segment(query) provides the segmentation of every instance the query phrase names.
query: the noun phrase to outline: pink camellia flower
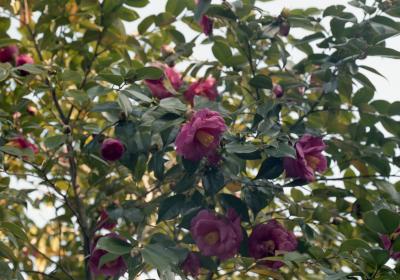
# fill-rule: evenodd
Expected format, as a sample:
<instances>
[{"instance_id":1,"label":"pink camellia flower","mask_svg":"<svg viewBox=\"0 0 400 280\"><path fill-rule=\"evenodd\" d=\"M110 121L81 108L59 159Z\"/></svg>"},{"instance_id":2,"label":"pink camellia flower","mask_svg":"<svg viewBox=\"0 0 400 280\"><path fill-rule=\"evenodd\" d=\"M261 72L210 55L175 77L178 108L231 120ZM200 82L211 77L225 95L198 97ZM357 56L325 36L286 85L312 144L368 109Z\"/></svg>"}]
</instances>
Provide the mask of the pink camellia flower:
<instances>
[{"instance_id":1,"label":"pink camellia flower","mask_svg":"<svg viewBox=\"0 0 400 280\"><path fill-rule=\"evenodd\" d=\"M202 16L199 23L202 29L203 33L207 36L211 35L213 32L213 20L207 16L206 15L202 15Z\"/></svg>"},{"instance_id":2,"label":"pink camellia flower","mask_svg":"<svg viewBox=\"0 0 400 280\"><path fill-rule=\"evenodd\" d=\"M307 180L309 182L314 181L315 177L314 175L315 171L320 172L324 172L327 168L327 162L326 158L322 153L326 146L322 139L305 133L295 145L296 153L296 159L290 158L284 158L284 168L288 177Z\"/></svg>"},{"instance_id":3,"label":"pink camellia flower","mask_svg":"<svg viewBox=\"0 0 400 280\"><path fill-rule=\"evenodd\" d=\"M34 62L33 58L28 54L22 54L18 56L16 60L16 66L20 66L26 64L33 64Z\"/></svg>"},{"instance_id":4,"label":"pink camellia flower","mask_svg":"<svg viewBox=\"0 0 400 280\"><path fill-rule=\"evenodd\" d=\"M97 224L97 229L101 229L103 228L109 230L111 230L115 228L117 224L117 222L110 218L107 212L103 209L102 211L101 209L99 220Z\"/></svg>"},{"instance_id":5,"label":"pink camellia flower","mask_svg":"<svg viewBox=\"0 0 400 280\"><path fill-rule=\"evenodd\" d=\"M20 54L16 59L16 66L21 66L27 64L33 64L34 62L33 58L28 54ZM21 70L20 73L21 76L25 76L29 74L30 73L24 70Z\"/></svg>"},{"instance_id":6,"label":"pink camellia flower","mask_svg":"<svg viewBox=\"0 0 400 280\"><path fill-rule=\"evenodd\" d=\"M274 94L274 95L276 98L280 98L283 97L284 93L284 91L281 85L277 84L273 87L273 90L272 90Z\"/></svg>"},{"instance_id":7,"label":"pink camellia flower","mask_svg":"<svg viewBox=\"0 0 400 280\"><path fill-rule=\"evenodd\" d=\"M101 155L105 160L112 161L116 161L120 159L123 155L125 151L125 149L124 145L120 140L116 139L108 138L103 141L101 147Z\"/></svg>"},{"instance_id":8,"label":"pink camellia flower","mask_svg":"<svg viewBox=\"0 0 400 280\"><path fill-rule=\"evenodd\" d=\"M16 56L17 56L19 51L18 47L14 45L10 45L2 48L0 48L0 62L4 63L9 62L11 62L10 63L14 61Z\"/></svg>"},{"instance_id":9,"label":"pink camellia flower","mask_svg":"<svg viewBox=\"0 0 400 280\"><path fill-rule=\"evenodd\" d=\"M380 238L384 249L388 251L391 257L395 260L400 260L400 252L394 252L393 249L393 243L400 235L400 227L396 229L396 230L391 236L385 235L381 235Z\"/></svg>"},{"instance_id":10,"label":"pink camellia flower","mask_svg":"<svg viewBox=\"0 0 400 280\"><path fill-rule=\"evenodd\" d=\"M97 236L92 244L91 249L91 254L89 260L89 267L91 272L96 276L102 275L107 276L114 277L122 275L126 272L127 266L123 258L120 256L114 260L106 263L99 267L101 257L107 254L108 252L104 250L96 248L97 243L100 238L104 236ZM115 233L110 233L105 236L106 237L118 239L123 239Z\"/></svg>"},{"instance_id":11,"label":"pink camellia flower","mask_svg":"<svg viewBox=\"0 0 400 280\"><path fill-rule=\"evenodd\" d=\"M207 77L209 78L199 80L191 84L185 92L184 95L185 99L192 105L193 105L194 97L197 96L203 96L207 97L210 101L215 101L218 96L217 85L216 80L212 77Z\"/></svg>"},{"instance_id":12,"label":"pink camellia flower","mask_svg":"<svg viewBox=\"0 0 400 280\"><path fill-rule=\"evenodd\" d=\"M20 149L28 149L32 150L33 153L36 154L39 152L39 148L24 137L24 136L21 135L11 139L10 143L11 145Z\"/></svg>"},{"instance_id":13,"label":"pink camellia flower","mask_svg":"<svg viewBox=\"0 0 400 280\"><path fill-rule=\"evenodd\" d=\"M194 253L195 252L190 252L184 261L181 265L181 267L183 271L186 275L190 275L195 278L200 274L200 260L198 254Z\"/></svg>"},{"instance_id":14,"label":"pink camellia flower","mask_svg":"<svg viewBox=\"0 0 400 280\"><path fill-rule=\"evenodd\" d=\"M225 217L220 217L213 213L207 210L203 210L198 213L197 216L192 219L191 223L190 232L202 255L207 256L217 256L219 259L224 260L231 258L238 252L243 237L240 222L240 218L233 209L229 209Z\"/></svg>"},{"instance_id":15,"label":"pink camellia flower","mask_svg":"<svg viewBox=\"0 0 400 280\"><path fill-rule=\"evenodd\" d=\"M278 252L288 252L295 251L297 247L298 243L296 238L294 234L286 229L279 223L275 220L271 220L265 224L260 224L255 227L252 232L249 238L249 252L250 256L258 260L267 257L271 257L276 256ZM272 261L267 260L259 262L261 263L259 264L264 265L274 269L278 269L280 267L284 265L284 263L280 261Z\"/></svg>"},{"instance_id":16,"label":"pink camellia flower","mask_svg":"<svg viewBox=\"0 0 400 280\"><path fill-rule=\"evenodd\" d=\"M145 83L155 97L161 99L173 96L173 94L165 87L164 82L165 78L167 78L175 90L179 90L183 83L180 73L177 71L172 67L164 66L164 76L157 80L145 80Z\"/></svg>"},{"instance_id":17,"label":"pink camellia flower","mask_svg":"<svg viewBox=\"0 0 400 280\"><path fill-rule=\"evenodd\" d=\"M183 125L175 141L176 149L177 153L182 156L187 160L196 161L200 160L204 157L210 157L214 156L220 143L221 136L227 129L223 118L218 112L212 111L206 108L199 111L194 114L189 122Z\"/></svg>"}]
</instances>

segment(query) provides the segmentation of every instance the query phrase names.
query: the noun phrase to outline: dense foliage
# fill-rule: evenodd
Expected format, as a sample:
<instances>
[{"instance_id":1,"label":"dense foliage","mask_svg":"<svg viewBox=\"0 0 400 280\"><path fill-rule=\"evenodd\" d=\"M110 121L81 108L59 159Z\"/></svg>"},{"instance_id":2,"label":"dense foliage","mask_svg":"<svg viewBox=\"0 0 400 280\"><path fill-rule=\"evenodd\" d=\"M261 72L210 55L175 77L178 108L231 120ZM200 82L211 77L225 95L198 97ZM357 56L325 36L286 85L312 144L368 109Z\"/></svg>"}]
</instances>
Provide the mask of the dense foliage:
<instances>
[{"instance_id":1,"label":"dense foliage","mask_svg":"<svg viewBox=\"0 0 400 280\"><path fill-rule=\"evenodd\" d=\"M14 0L0 0L0 126L0 279L132 279L156 269L161 279L193 277L211 279L400 279L400 269L396 262L400 257L400 185L397 174L400 163L400 103L374 99L375 87L367 76L381 74L363 62L369 55L400 59L400 51L386 47L385 40L400 33L400 0L352 0L348 6L337 5L321 10L314 8L303 10L263 11L258 6L263 0L212 1L208 0ZM164 12L141 18L137 10L151 1L157 1L166 8ZM56 213L42 228L27 206ZM210 50L201 61L193 58L193 51L199 44ZM126 22L139 22L137 35L125 31ZM179 31L182 24L190 28L195 36ZM302 58L291 57L293 52L302 52ZM19 35L10 32L17 23Z\"/></svg>"}]
</instances>

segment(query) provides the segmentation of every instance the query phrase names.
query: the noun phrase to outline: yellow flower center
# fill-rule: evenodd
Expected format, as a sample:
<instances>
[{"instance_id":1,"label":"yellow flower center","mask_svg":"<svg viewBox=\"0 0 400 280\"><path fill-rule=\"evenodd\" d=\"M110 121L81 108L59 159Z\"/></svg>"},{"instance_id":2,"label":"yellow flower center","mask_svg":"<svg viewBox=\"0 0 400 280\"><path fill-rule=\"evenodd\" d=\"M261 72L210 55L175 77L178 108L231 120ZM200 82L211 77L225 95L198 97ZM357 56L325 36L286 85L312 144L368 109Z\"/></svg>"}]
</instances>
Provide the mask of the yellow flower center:
<instances>
[{"instance_id":1,"label":"yellow flower center","mask_svg":"<svg viewBox=\"0 0 400 280\"><path fill-rule=\"evenodd\" d=\"M209 147L213 142L214 140L214 136L206 132L202 131L198 131L195 136L198 141L205 147Z\"/></svg>"},{"instance_id":2,"label":"yellow flower center","mask_svg":"<svg viewBox=\"0 0 400 280\"><path fill-rule=\"evenodd\" d=\"M208 233L204 238L205 242L209 245L212 245L216 244L219 240L219 233L216 231L215 231Z\"/></svg>"},{"instance_id":3,"label":"yellow flower center","mask_svg":"<svg viewBox=\"0 0 400 280\"><path fill-rule=\"evenodd\" d=\"M309 156L305 156L305 158L307 162L307 163L313 170L317 170L316 169L320 161L320 159L316 157L308 155Z\"/></svg>"}]
</instances>

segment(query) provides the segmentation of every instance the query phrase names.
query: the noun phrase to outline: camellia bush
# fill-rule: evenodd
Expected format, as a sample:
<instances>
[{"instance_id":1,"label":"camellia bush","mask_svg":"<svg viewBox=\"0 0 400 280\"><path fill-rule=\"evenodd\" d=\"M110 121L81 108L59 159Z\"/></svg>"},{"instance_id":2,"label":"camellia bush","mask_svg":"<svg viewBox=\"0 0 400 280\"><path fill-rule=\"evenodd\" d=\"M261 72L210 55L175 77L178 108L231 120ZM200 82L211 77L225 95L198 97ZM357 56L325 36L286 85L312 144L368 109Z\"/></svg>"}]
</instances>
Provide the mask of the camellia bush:
<instances>
[{"instance_id":1,"label":"camellia bush","mask_svg":"<svg viewBox=\"0 0 400 280\"><path fill-rule=\"evenodd\" d=\"M400 103L374 99L375 87L368 77L381 74L365 61L370 55L400 59L400 52L385 45L387 39L400 34L400 0L354 0L345 5L332 5L323 10L316 8L264 12L259 6L268 0L213 1L209 0L1 0L0 19L0 272L0 279L145 279L149 273L163 279L400 279L400 212L399 150L400 140ZM165 7L162 13L141 18L139 10L154 1ZM134 35L126 22L136 22L138 31ZM36 212L48 219L39 227Z\"/></svg>"}]
</instances>

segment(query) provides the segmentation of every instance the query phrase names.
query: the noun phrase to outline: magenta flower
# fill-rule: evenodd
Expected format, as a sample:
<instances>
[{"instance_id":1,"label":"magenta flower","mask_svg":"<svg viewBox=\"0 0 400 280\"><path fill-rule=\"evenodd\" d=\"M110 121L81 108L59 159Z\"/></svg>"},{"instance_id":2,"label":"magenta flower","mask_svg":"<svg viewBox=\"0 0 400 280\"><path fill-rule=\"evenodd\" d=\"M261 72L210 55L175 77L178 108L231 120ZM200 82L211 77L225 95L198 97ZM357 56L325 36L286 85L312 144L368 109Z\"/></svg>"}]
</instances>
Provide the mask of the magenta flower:
<instances>
[{"instance_id":1,"label":"magenta flower","mask_svg":"<svg viewBox=\"0 0 400 280\"><path fill-rule=\"evenodd\" d=\"M327 162L326 158L322 153L326 146L321 138L306 134L300 138L295 145L296 153L296 159L290 158L284 158L284 168L288 177L307 180L309 182L314 181L315 177L314 175L315 171L320 172L324 172L327 168Z\"/></svg>"},{"instance_id":2,"label":"magenta flower","mask_svg":"<svg viewBox=\"0 0 400 280\"><path fill-rule=\"evenodd\" d=\"M98 249L96 247L97 243L100 238L104 236L97 236L91 247L91 254L89 260L89 267L91 272L96 276L102 275L109 276L113 277L122 275L127 271L127 266L123 258L120 256L114 260L106 263L99 267L101 257L107 254L108 252L104 250ZM123 239L115 233L110 233L105 236L106 237L118 239Z\"/></svg>"},{"instance_id":3,"label":"magenta flower","mask_svg":"<svg viewBox=\"0 0 400 280\"><path fill-rule=\"evenodd\" d=\"M10 140L11 145L20 149L28 149L32 150L33 153L36 154L39 152L39 148L24 137L24 136L21 135L14 138Z\"/></svg>"},{"instance_id":4,"label":"magenta flower","mask_svg":"<svg viewBox=\"0 0 400 280\"><path fill-rule=\"evenodd\" d=\"M283 97L284 93L284 91L281 85L277 84L273 87L273 90L272 90L274 94L274 95L276 98L280 98Z\"/></svg>"},{"instance_id":5,"label":"magenta flower","mask_svg":"<svg viewBox=\"0 0 400 280\"><path fill-rule=\"evenodd\" d=\"M290 26L288 22L282 22L279 29L279 33L281 36L285 36L285 37L289 35L290 30Z\"/></svg>"},{"instance_id":6,"label":"magenta flower","mask_svg":"<svg viewBox=\"0 0 400 280\"><path fill-rule=\"evenodd\" d=\"M383 248L389 252L391 258L392 258L397 261L398 260L400 260L400 252L394 252L393 249L393 242L397 239L400 234L400 227L396 229L396 230L391 236L385 235L381 235L380 237L382 244Z\"/></svg>"},{"instance_id":7,"label":"magenta flower","mask_svg":"<svg viewBox=\"0 0 400 280\"><path fill-rule=\"evenodd\" d=\"M16 66L21 66L27 64L33 64L34 62L33 58L28 54L20 54L16 59ZM21 76L25 76L29 74L30 73L24 70L21 70L19 71Z\"/></svg>"},{"instance_id":8,"label":"magenta flower","mask_svg":"<svg viewBox=\"0 0 400 280\"><path fill-rule=\"evenodd\" d=\"M197 96L203 96L207 97L210 101L215 101L218 96L217 85L216 81L213 77L209 77L205 79L202 79L191 84L188 88L184 94L185 99L192 105L193 105L194 97Z\"/></svg>"},{"instance_id":9,"label":"magenta flower","mask_svg":"<svg viewBox=\"0 0 400 280\"><path fill-rule=\"evenodd\" d=\"M10 45L2 48L0 48L0 62L3 63L10 62L10 63L14 61L15 57L17 56L19 51L18 47L14 45Z\"/></svg>"},{"instance_id":10,"label":"magenta flower","mask_svg":"<svg viewBox=\"0 0 400 280\"><path fill-rule=\"evenodd\" d=\"M34 62L33 58L28 54L23 54L19 55L16 59L16 66L20 66L26 64L33 64Z\"/></svg>"},{"instance_id":11,"label":"magenta flower","mask_svg":"<svg viewBox=\"0 0 400 280\"><path fill-rule=\"evenodd\" d=\"M184 261L181 265L181 267L183 271L186 275L190 275L195 278L200 274L200 260L198 254L194 253L195 252L190 252Z\"/></svg>"},{"instance_id":12,"label":"magenta flower","mask_svg":"<svg viewBox=\"0 0 400 280\"><path fill-rule=\"evenodd\" d=\"M120 140L116 139L108 138L109 139L105 139L102 143L100 152L103 159L110 161L116 161L120 159L123 155L125 151L125 148L123 144Z\"/></svg>"},{"instance_id":13,"label":"magenta flower","mask_svg":"<svg viewBox=\"0 0 400 280\"><path fill-rule=\"evenodd\" d=\"M260 224L255 227L252 232L249 238L249 252L250 256L258 260L263 258L268 257L276 256L278 252L288 252L295 251L297 247L298 243L296 238L294 234L286 229L279 223L275 220L271 220L265 224ZM272 261L266 260L259 263L274 269L277 269L284 265L284 263L280 261Z\"/></svg>"},{"instance_id":14,"label":"magenta flower","mask_svg":"<svg viewBox=\"0 0 400 280\"><path fill-rule=\"evenodd\" d=\"M111 230L115 228L117 224L117 222L109 217L108 213L103 209L102 211L101 209L99 220L97 224L97 230L104 228L104 229Z\"/></svg>"},{"instance_id":15,"label":"magenta flower","mask_svg":"<svg viewBox=\"0 0 400 280\"><path fill-rule=\"evenodd\" d=\"M174 90L179 90L179 89L182 85L183 82L180 73L173 68L173 67L164 66L164 76L157 80L145 80L145 83L152 93L154 97L161 99L173 96L173 94L166 88L164 84L165 78L167 78L171 84Z\"/></svg>"},{"instance_id":16,"label":"magenta flower","mask_svg":"<svg viewBox=\"0 0 400 280\"><path fill-rule=\"evenodd\" d=\"M221 115L217 112L206 109L202 109L194 114L190 121L183 125L175 141L176 149L177 153L187 159L193 161L198 161L205 157L210 157L214 156L220 144L221 137L227 128Z\"/></svg>"},{"instance_id":17,"label":"magenta flower","mask_svg":"<svg viewBox=\"0 0 400 280\"><path fill-rule=\"evenodd\" d=\"M238 252L243 237L240 222L240 218L233 209L229 209L227 213L226 217L220 217L213 213L207 210L203 210L198 213L197 216L192 219L191 223L190 232L202 255L207 256L217 256L219 259L224 260L231 258Z\"/></svg>"},{"instance_id":18,"label":"magenta flower","mask_svg":"<svg viewBox=\"0 0 400 280\"><path fill-rule=\"evenodd\" d=\"M204 14L201 18L199 23L202 29L203 33L207 36L211 35L213 32L213 20L207 16L205 15Z\"/></svg>"}]
</instances>

